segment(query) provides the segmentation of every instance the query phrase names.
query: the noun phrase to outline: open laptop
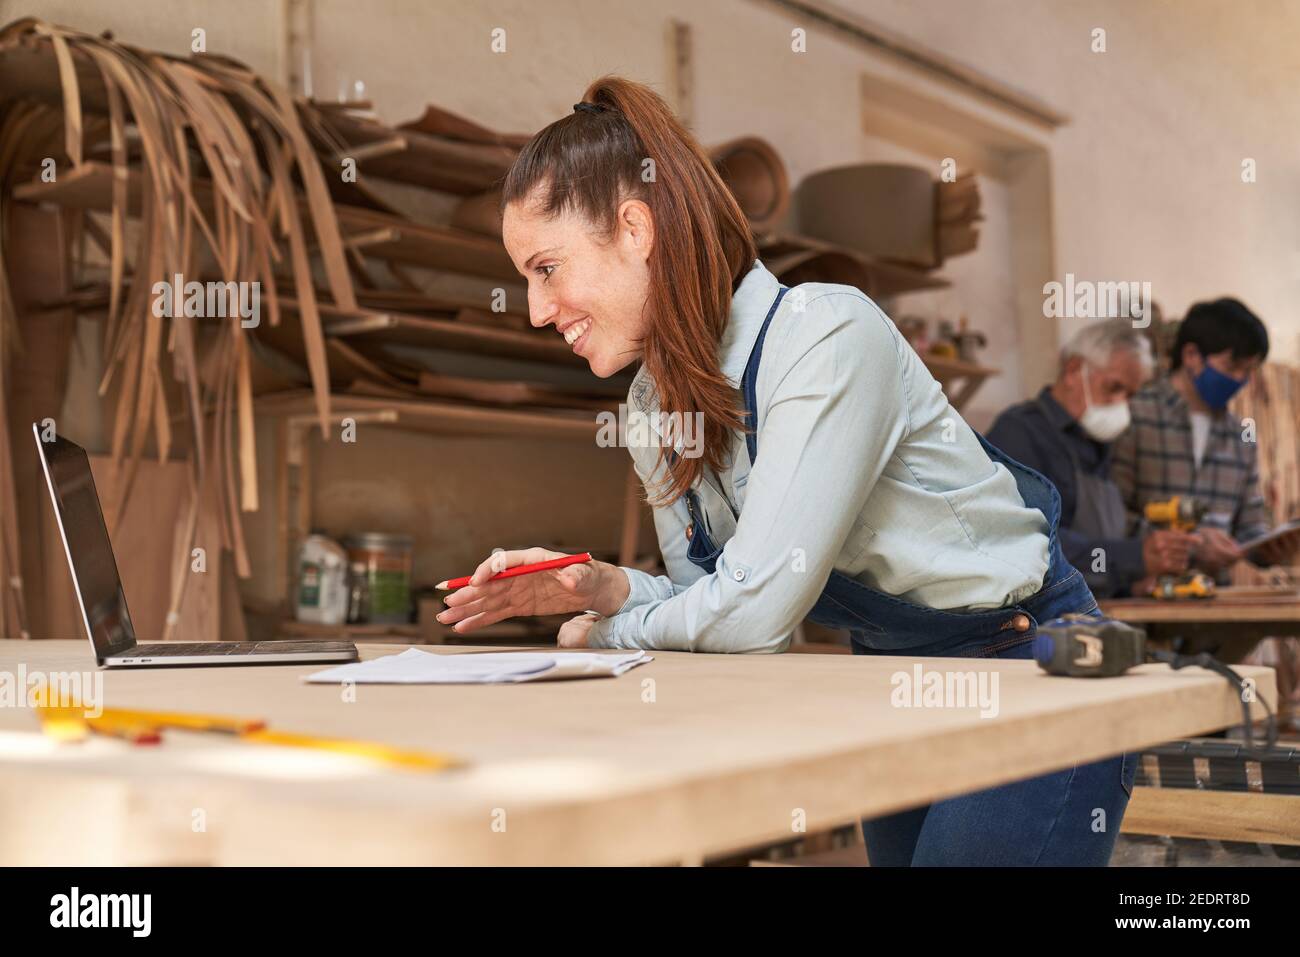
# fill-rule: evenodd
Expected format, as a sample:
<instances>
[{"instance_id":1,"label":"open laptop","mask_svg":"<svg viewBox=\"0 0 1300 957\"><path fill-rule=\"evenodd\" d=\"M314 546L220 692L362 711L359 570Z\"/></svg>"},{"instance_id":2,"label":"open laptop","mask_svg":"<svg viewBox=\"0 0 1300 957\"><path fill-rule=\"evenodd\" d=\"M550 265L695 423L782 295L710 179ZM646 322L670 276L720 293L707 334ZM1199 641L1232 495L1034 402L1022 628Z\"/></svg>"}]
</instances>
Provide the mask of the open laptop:
<instances>
[{"instance_id":1,"label":"open laptop","mask_svg":"<svg viewBox=\"0 0 1300 957\"><path fill-rule=\"evenodd\" d=\"M57 435L50 442L43 441L37 424L32 425L85 626L99 665L107 667L141 666L232 665L356 661L358 656L354 643L344 641L190 642L137 643L86 452L82 447Z\"/></svg>"}]
</instances>

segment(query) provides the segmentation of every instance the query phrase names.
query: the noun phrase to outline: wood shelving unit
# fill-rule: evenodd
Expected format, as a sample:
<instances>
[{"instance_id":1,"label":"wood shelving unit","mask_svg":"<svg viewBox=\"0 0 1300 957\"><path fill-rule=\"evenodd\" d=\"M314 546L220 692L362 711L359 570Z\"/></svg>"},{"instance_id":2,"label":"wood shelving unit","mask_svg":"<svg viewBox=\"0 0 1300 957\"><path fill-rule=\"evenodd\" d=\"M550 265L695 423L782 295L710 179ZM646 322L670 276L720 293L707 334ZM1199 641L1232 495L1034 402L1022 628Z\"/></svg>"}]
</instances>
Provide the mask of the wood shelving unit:
<instances>
[{"instance_id":1,"label":"wood shelving unit","mask_svg":"<svg viewBox=\"0 0 1300 957\"><path fill-rule=\"evenodd\" d=\"M826 277L816 281L843 282L857 286L872 297L881 298L908 292L948 288L951 284L946 278L906 265L876 258L846 247L803 235L771 233L758 237L759 251L769 269L780 278L811 268Z\"/></svg>"},{"instance_id":2,"label":"wood shelving unit","mask_svg":"<svg viewBox=\"0 0 1300 957\"><path fill-rule=\"evenodd\" d=\"M361 417L410 430L439 435L548 436L557 438L594 439L599 426L593 412L576 410L508 409L431 399L402 399L336 393L332 396L331 415L336 421L346 417ZM257 397L256 407L259 415L282 418L305 426L318 425L311 391L294 390L287 392L265 394Z\"/></svg>"},{"instance_id":3,"label":"wood shelving unit","mask_svg":"<svg viewBox=\"0 0 1300 957\"><path fill-rule=\"evenodd\" d=\"M331 110L325 122L350 145L337 152L334 159L354 158L363 174L432 190L462 195L470 195L487 191L505 176L517 152L505 146L462 142L426 134L407 128L395 130L383 124Z\"/></svg>"},{"instance_id":4,"label":"wood shelving unit","mask_svg":"<svg viewBox=\"0 0 1300 957\"><path fill-rule=\"evenodd\" d=\"M920 357L935 378L941 383L953 407L960 411L987 378L998 374L998 370L955 358L949 358L925 354Z\"/></svg>"},{"instance_id":5,"label":"wood shelving unit","mask_svg":"<svg viewBox=\"0 0 1300 957\"><path fill-rule=\"evenodd\" d=\"M515 282L520 278L500 242L483 235L452 227L418 224L377 210L334 204L345 245L384 260ZM32 181L15 186L13 194L15 200L102 212L111 211L113 172L112 164L89 160L79 168L66 172L53 182ZM132 172L128 186L128 213L138 214L140 199L139 177ZM211 193L211 185L200 181L195 190L197 200L201 205Z\"/></svg>"}]
</instances>

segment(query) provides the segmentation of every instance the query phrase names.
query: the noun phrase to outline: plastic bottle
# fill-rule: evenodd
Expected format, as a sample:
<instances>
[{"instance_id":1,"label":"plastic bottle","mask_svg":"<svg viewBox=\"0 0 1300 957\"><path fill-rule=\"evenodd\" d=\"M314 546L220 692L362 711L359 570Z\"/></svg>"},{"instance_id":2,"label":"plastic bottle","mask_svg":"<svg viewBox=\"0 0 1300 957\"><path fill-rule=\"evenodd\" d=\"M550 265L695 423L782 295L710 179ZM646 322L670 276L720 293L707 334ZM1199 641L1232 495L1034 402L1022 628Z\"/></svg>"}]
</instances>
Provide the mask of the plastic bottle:
<instances>
[{"instance_id":1,"label":"plastic bottle","mask_svg":"<svg viewBox=\"0 0 1300 957\"><path fill-rule=\"evenodd\" d=\"M311 534L304 540L299 551L296 615L297 621L330 625L343 625L347 617L349 598L347 579L348 562L346 553L342 546L322 534Z\"/></svg>"}]
</instances>

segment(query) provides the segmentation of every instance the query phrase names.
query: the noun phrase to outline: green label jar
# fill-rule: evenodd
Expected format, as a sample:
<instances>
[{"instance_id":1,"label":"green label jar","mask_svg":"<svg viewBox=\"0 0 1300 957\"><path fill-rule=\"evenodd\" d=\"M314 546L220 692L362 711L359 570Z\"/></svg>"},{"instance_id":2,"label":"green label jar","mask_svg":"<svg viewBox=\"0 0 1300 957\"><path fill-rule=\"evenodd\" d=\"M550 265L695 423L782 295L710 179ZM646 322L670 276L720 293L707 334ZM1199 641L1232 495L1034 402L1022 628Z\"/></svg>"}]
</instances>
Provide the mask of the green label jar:
<instances>
[{"instance_id":1,"label":"green label jar","mask_svg":"<svg viewBox=\"0 0 1300 957\"><path fill-rule=\"evenodd\" d=\"M345 538L349 564L364 568L368 597L367 623L403 624L411 620L411 586L413 541L409 536L367 533Z\"/></svg>"}]
</instances>

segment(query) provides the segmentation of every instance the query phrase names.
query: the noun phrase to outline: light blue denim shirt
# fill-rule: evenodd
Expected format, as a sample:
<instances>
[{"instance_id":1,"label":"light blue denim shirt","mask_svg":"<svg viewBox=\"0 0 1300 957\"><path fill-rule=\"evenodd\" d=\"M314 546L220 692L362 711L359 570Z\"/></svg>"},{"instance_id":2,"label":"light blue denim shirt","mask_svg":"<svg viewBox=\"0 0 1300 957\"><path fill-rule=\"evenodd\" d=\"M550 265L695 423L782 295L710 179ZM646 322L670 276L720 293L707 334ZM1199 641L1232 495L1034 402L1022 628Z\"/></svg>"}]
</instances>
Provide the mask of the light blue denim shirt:
<instances>
[{"instance_id":1,"label":"light blue denim shirt","mask_svg":"<svg viewBox=\"0 0 1300 957\"><path fill-rule=\"evenodd\" d=\"M991 461L936 381L884 312L858 289L845 285L810 283L791 288L770 322L756 383L758 460L752 469L743 433L734 432L722 474L707 472L696 486L712 541L723 548L711 575L687 559L689 519L684 498L653 512L667 577L627 568L631 594L615 615L596 621L587 634L590 647L733 652L784 652L795 627L813 607L833 567L879 591L931 608L980 610L1012 605L1039 591L1049 564L1048 522L1039 510L1025 506L1010 472ZM736 291L720 348L720 370L738 391L749 355L780 283L758 260ZM652 488L667 474L656 439L633 444L629 446L640 481ZM657 389L643 366L629 388L627 417L658 411Z\"/></svg>"}]
</instances>

